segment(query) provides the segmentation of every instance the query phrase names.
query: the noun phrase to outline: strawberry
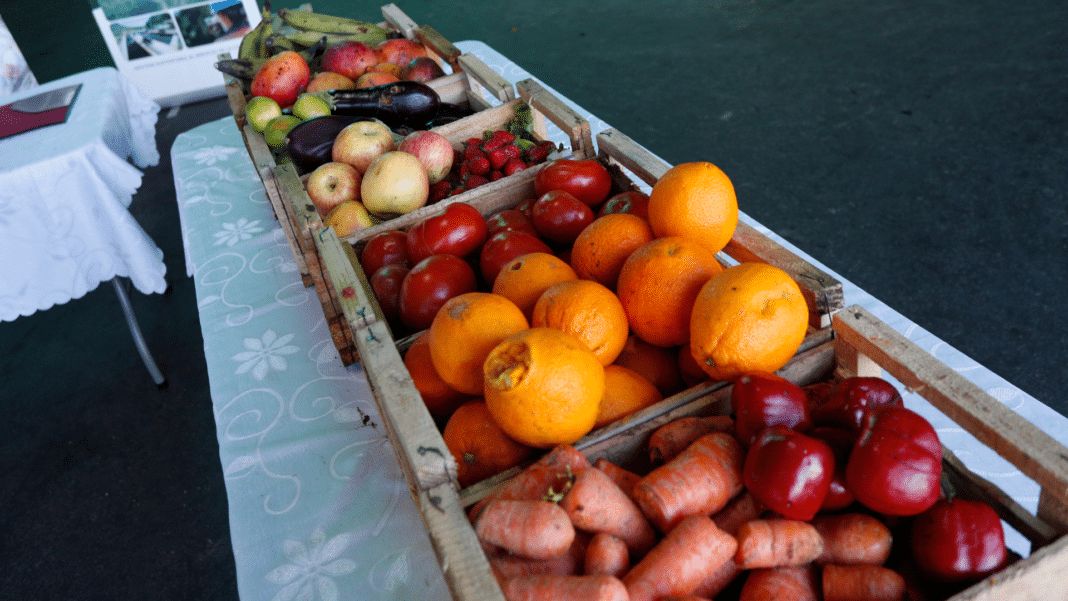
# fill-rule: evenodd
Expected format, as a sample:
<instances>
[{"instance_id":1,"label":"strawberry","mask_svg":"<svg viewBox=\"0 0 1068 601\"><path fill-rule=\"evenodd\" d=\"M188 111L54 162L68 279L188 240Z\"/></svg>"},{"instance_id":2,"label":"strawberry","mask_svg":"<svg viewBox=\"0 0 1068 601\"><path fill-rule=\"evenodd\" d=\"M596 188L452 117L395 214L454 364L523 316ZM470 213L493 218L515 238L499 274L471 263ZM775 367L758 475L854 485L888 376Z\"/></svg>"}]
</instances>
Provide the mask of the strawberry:
<instances>
[{"instance_id":1,"label":"strawberry","mask_svg":"<svg viewBox=\"0 0 1068 601\"><path fill-rule=\"evenodd\" d=\"M465 189L470 190L479 186L489 183L490 180L484 176L480 175L470 175L465 181Z\"/></svg>"},{"instance_id":2,"label":"strawberry","mask_svg":"<svg viewBox=\"0 0 1068 601\"><path fill-rule=\"evenodd\" d=\"M458 171L458 175L461 181L465 180L470 174L470 170L468 165L465 161L459 165Z\"/></svg>"},{"instance_id":3,"label":"strawberry","mask_svg":"<svg viewBox=\"0 0 1068 601\"><path fill-rule=\"evenodd\" d=\"M467 159L466 164L470 173L478 175L485 175L490 170L491 162L485 155L478 155Z\"/></svg>"},{"instance_id":4,"label":"strawberry","mask_svg":"<svg viewBox=\"0 0 1068 601\"><path fill-rule=\"evenodd\" d=\"M519 158L511 158L504 166L502 170L504 175L511 175L528 167L528 165Z\"/></svg>"},{"instance_id":5,"label":"strawberry","mask_svg":"<svg viewBox=\"0 0 1068 601\"><path fill-rule=\"evenodd\" d=\"M480 156L485 157L485 153L477 146L466 146L462 152L463 160L467 160L473 157Z\"/></svg>"},{"instance_id":6,"label":"strawberry","mask_svg":"<svg viewBox=\"0 0 1068 601\"><path fill-rule=\"evenodd\" d=\"M499 130L492 132L482 144L483 148L487 151L491 151L504 145L509 144L515 140L515 136L509 132L504 130Z\"/></svg>"},{"instance_id":7,"label":"strawberry","mask_svg":"<svg viewBox=\"0 0 1068 601\"><path fill-rule=\"evenodd\" d=\"M476 147L481 145L483 141L482 139L474 137L467 139L465 143L465 147L472 147L472 146Z\"/></svg>"},{"instance_id":8,"label":"strawberry","mask_svg":"<svg viewBox=\"0 0 1068 601\"><path fill-rule=\"evenodd\" d=\"M510 159L518 159L522 157L522 153L521 149L517 146L513 144L507 144L501 147L509 158Z\"/></svg>"},{"instance_id":9,"label":"strawberry","mask_svg":"<svg viewBox=\"0 0 1068 601\"><path fill-rule=\"evenodd\" d=\"M510 158L505 150L501 146L487 152L487 155L489 162L493 169L501 169L507 162Z\"/></svg>"},{"instance_id":10,"label":"strawberry","mask_svg":"<svg viewBox=\"0 0 1068 601\"><path fill-rule=\"evenodd\" d=\"M496 181L504 177L506 175L500 170L494 169L489 174L489 181Z\"/></svg>"},{"instance_id":11,"label":"strawberry","mask_svg":"<svg viewBox=\"0 0 1068 601\"><path fill-rule=\"evenodd\" d=\"M540 143L536 146L530 149L527 153L527 163L534 164L544 162L552 151L556 149L555 144L551 141L546 140Z\"/></svg>"},{"instance_id":12,"label":"strawberry","mask_svg":"<svg viewBox=\"0 0 1068 601\"><path fill-rule=\"evenodd\" d=\"M428 202L433 203L448 197L452 193L453 189L451 183L446 180L441 180L430 187Z\"/></svg>"}]
</instances>

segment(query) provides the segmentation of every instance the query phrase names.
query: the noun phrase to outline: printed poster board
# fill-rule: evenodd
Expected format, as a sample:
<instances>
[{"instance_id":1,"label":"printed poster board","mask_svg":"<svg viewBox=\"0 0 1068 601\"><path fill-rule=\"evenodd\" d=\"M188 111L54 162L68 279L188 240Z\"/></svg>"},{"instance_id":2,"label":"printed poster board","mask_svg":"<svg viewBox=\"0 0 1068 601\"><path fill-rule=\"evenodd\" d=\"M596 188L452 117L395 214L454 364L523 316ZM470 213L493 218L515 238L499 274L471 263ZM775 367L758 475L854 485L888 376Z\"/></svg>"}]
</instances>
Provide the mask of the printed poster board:
<instances>
[{"instance_id":1,"label":"printed poster board","mask_svg":"<svg viewBox=\"0 0 1068 601\"><path fill-rule=\"evenodd\" d=\"M222 75L213 66L219 54L228 52L236 57L241 38L261 20L260 10L255 0L89 0L92 12L118 70L162 106L170 106L225 95Z\"/></svg>"}]
</instances>

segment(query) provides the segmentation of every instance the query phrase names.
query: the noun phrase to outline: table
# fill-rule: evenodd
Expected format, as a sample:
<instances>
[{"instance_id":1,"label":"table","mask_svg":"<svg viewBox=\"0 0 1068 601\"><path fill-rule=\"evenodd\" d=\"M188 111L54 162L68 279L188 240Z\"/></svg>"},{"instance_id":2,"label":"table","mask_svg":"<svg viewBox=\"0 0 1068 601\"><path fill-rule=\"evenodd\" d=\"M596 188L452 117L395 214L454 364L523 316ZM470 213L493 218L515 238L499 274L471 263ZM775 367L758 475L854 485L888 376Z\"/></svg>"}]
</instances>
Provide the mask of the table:
<instances>
[{"instance_id":1,"label":"table","mask_svg":"<svg viewBox=\"0 0 1068 601\"><path fill-rule=\"evenodd\" d=\"M180 135L171 149L189 274L195 280L231 519L231 528L240 596L245 599L342 598L363 599L448 598L440 570L385 433L360 364L342 368L315 292L303 286L289 247L251 163L233 119L225 118ZM989 371L743 214L740 218L843 282L846 305L859 304L1063 443L1068 444L1068 419ZM906 404L931 419L941 438L969 467L990 480L1032 512L1037 508L1038 486L912 392L905 393ZM513 83L533 76L482 42L458 42L460 50L472 53ZM610 126L551 89L588 120L594 134ZM1022 537L1010 535L1009 546L1026 555L1030 546ZM559 143L567 142L562 133L549 123L549 136Z\"/></svg>"},{"instance_id":2,"label":"table","mask_svg":"<svg viewBox=\"0 0 1068 601\"><path fill-rule=\"evenodd\" d=\"M121 302L138 349L158 385L164 381L147 350L126 295L125 277L142 293L162 293L167 289L163 253L128 212L134 193L141 185L142 173L138 168L158 164L160 156L155 145L155 128L159 107L113 68L97 68L2 98L3 105L49 90L77 84L82 86L65 123L39 128L0 140L0 319L7 321L83 297L102 282L110 280Z\"/></svg>"}]
</instances>

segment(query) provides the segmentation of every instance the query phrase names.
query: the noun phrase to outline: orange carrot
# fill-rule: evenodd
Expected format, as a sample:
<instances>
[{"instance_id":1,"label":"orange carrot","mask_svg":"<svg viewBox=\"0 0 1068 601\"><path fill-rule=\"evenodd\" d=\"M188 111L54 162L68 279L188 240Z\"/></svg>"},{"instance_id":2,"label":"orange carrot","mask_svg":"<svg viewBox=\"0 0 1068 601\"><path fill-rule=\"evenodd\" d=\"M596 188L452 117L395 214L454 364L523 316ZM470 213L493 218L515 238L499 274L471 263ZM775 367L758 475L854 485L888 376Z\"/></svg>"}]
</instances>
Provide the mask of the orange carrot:
<instances>
[{"instance_id":1,"label":"orange carrot","mask_svg":"<svg viewBox=\"0 0 1068 601\"><path fill-rule=\"evenodd\" d=\"M728 416L688 416L675 419L654 431L648 444L651 461L653 465L661 465L671 460L701 436L714 432L734 433L734 420Z\"/></svg>"},{"instance_id":2,"label":"orange carrot","mask_svg":"<svg viewBox=\"0 0 1068 601\"><path fill-rule=\"evenodd\" d=\"M485 505L493 499L529 500L541 499L551 490L559 492L572 475L591 465L583 454L570 445L558 445L486 497L474 505L468 515L473 521Z\"/></svg>"},{"instance_id":3,"label":"orange carrot","mask_svg":"<svg viewBox=\"0 0 1068 601\"><path fill-rule=\"evenodd\" d=\"M873 565L861 565L843 566L828 564L822 568L822 589L824 601L901 601L905 599L906 587L904 578L892 569Z\"/></svg>"},{"instance_id":4,"label":"orange carrot","mask_svg":"<svg viewBox=\"0 0 1068 601\"><path fill-rule=\"evenodd\" d=\"M709 597L699 595L691 594L689 595L675 595L661 598L657 601L710 601Z\"/></svg>"},{"instance_id":5,"label":"orange carrot","mask_svg":"<svg viewBox=\"0 0 1068 601\"><path fill-rule=\"evenodd\" d=\"M811 565L799 566L755 569L749 572L743 585L739 597L739 601L761 601L778 600L803 601L817 601L819 597L815 571Z\"/></svg>"},{"instance_id":6,"label":"orange carrot","mask_svg":"<svg viewBox=\"0 0 1068 601\"><path fill-rule=\"evenodd\" d=\"M584 569L584 574L605 574L621 578L630 567L630 557L628 547L622 539L604 532L596 534L592 537L586 550Z\"/></svg>"},{"instance_id":7,"label":"orange carrot","mask_svg":"<svg viewBox=\"0 0 1068 601\"><path fill-rule=\"evenodd\" d=\"M623 577L632 601L651 601L665 596L691 594L708 573L715 571L725 562L730 562L737 546L734 537L720 530L707 515L692 515L684 518Z\"/></svg>"},{"instance_id":8,"label":"orange carrot","mask_svg":"<svg viewBox=\"0 0 1068 601\"><path fill-rule=\"evenodd\" d=\"M642 478L639 475L617 465L602 457L597 459L594 463L594 466L601 470L614 480L617 484L627 495L633 499L633 491L634 485Z\"/></svg>"},{"instance_id":9,"label":"orange carrot","mask_svg":"<svg viewBox=\"0 0 1068 601\"><path fill-rule=\"evenodd\" d=\"M766 508L747 490L743 490L740 494L733 498L724 508L712 515L713 519L719 527L733 536L736 536L739 528L742 524L759 518Z\"/></svg>"},{"instance_id":10,"label":"orange carrot","mask_svg":"<svg viewBox=\"0 0 1068 601\"><path fill-rule=\"evenodd\" d=\"M802 565L811 562L822 553L823 543L819 534L813 526L807 522L785 519L764 519L749 521L739 527L737 535L738 546L735 561L741 569L765 568Z\"/></svg>"},{"instance_id":11,"label":"orange carrot","mask_svg":"<svg viewBox=\"0 0 1068 601\"><path fill-rule=\"evenodd\" d=\"M632 554L636 556L644 554L655 544L657 534L639 508L612 479L596 467L591 467L579 473L559 503L576 527L592 533L606 532L623 540Z\"/></svg>"},{"instance_id":12,"label":"orange carrot","mask_svg":"<svg viewBox=\"0 0 1068 601\"><path fill-rule=\"evenodd\" d=\"M859 564L882 565L889 556L892 544L891 530L880 520L868 514L856 513L818 515L810 522L820 534L824 542L823 552L815 561L822 564L854 565Z\"/></svg>"},{"instance_id":13,"label":"orange carrot","mask_svg":"<svg viewBox=\"0 0 1068 601\"><path fill-rule=\"evenodd\" d=\"M671 530L684 516L701 514L708 516L722 509L728 501L743 490L742 471L744 452L739 442L731 435L724 433L711 433L701 437L668 463L656 468L640 480L634 489L634 496L638 505L653 524L663 532Z\"/></svg>"},{"instance_id":14,"label":"orange carrot","mask_svg":"<svg viewBox=\"0 0 1068 601\"><path fill-rule=\"evenodd\" d=\"M566 552L574 540L575 530L566 512L555 503L542 500L529 501L523 500L495 500L487 504L474 523L476 534L479 538L514 554L535 559L547 559L559 556Z\"/></svg>"},{"instance_id":15,"label":"orange carrot","mask_svg":"<svg viewBox=\"0 0 1068 601\"><path fill-rule=\"evenodd\" d=\"M576 532L575 540L564 554L550 559L531 559L503 552L487 556L491 567L499 583L503 584L504 580L520 576L539 574L574 575L582 574L587 549L591 536L582 532Z\"/></svg>"},{"instance_id":16,"label":"orange carrot","mask_svg":"<svg viewBox=\"0 0 1068 601\"><path fill-rule=\"evenodd\" d=\"M628 601L626 588L619 579L608 575L590 575L570 576L548 575L534 575L514 578L505 582L502 589L508 601L543 601L547 600L568 601Z\"/></svg>"},{"instance_id":17,"label":"orange carrot","mask_svg":"<svg viewBox=\"0 0 1068 601\"><path fill-rule=\"evenodd\" d=\"M724 562L720 568L706 575L700 584L694 589L693 594L703 597L714 598L743 573L732 558L730 561Z\"/></svg>"}]
</instances>

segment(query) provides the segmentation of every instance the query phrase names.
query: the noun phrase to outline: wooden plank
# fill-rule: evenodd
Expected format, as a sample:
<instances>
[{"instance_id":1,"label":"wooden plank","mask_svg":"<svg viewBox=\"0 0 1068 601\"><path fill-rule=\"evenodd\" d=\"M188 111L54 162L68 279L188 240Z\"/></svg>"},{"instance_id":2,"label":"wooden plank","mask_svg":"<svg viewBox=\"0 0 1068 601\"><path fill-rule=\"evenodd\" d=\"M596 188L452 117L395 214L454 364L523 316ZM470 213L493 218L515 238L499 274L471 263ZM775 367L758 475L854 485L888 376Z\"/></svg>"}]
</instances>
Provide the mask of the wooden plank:
<instances>
[{"instance_id":1,"label":"wooden plank","mask_svg":"<svg viewBox=\"0 0 1068 601\"><path fill-rule=\"evenodd\" d=\"M449 64L455 67L458 59L461 55L461 51L434 28L429 25L423 25L416 28L413 33L414 37L421 43L426 46Z\"/></svg>"},{"instance_id":2,"label":"wooden plank","mask_svg":"<svg viewBox=\"0 0 1068 601\"><path fill-rule=\"evenodd\" d=\"M1064 536L1055 542L1033 553L1028 557L998 572L963 592L952 597L947 601L1030 601L1043 600L1056 601L1066 599L1062 582L1068 567L1068 536Z\"/></svg>"},{"instance_id":3,"label":"wooden plank","mask_svg":"<svg viewBox=\"0 0 1068 601\"><path fill-rule=\"evenodd\" d=\"M468 78L468 102L477 110L483 110L491 106L483 99L483 91L501 102L506 102L516 99L516 94L514 86L475 55L469 54L463 54L457 58L457 65Z\"/></svg>"},{"instance_id":4,"label":"wooden plank","mask_svg":"<svg viewBox=\"0 0 1068 601\"><path fill-rule=\"evenodd\" d=\"M1034 425L1024 419L954 371L924 352L904 337L860 307L855 306L835 314L833 325L837 338L872 359L910 390L919 394L939 410L1038 483L1046 494L1063 503L1068 499L1068 449Z\"/></svg>"},{"instance_id":5,"label":"wooden plank","mask_svg":"<svg viewBox=\"0 0 1068 601\"><path fill-rule=\"evenodd\" d=\"M590 126L587 120L581 116L561 100L546 90L542 86L532 79L521 80L516 85L516 89L521 98L560 128L569 139L575 158L586 158L595 156L592 134Z\"/></svg>"},{"instance_id":6,"label":"wooden plank","mask_svg":"<svg viewBox=\"0 0 1068 601\"><path fill-rule=\"evenodd\" d=\"M415 40L418 27L415 21L414 21L395 4L391 3L380 7L383 17L388 25L398 31L406 38L410 40Z\"/></svg>"}]
</instances>

